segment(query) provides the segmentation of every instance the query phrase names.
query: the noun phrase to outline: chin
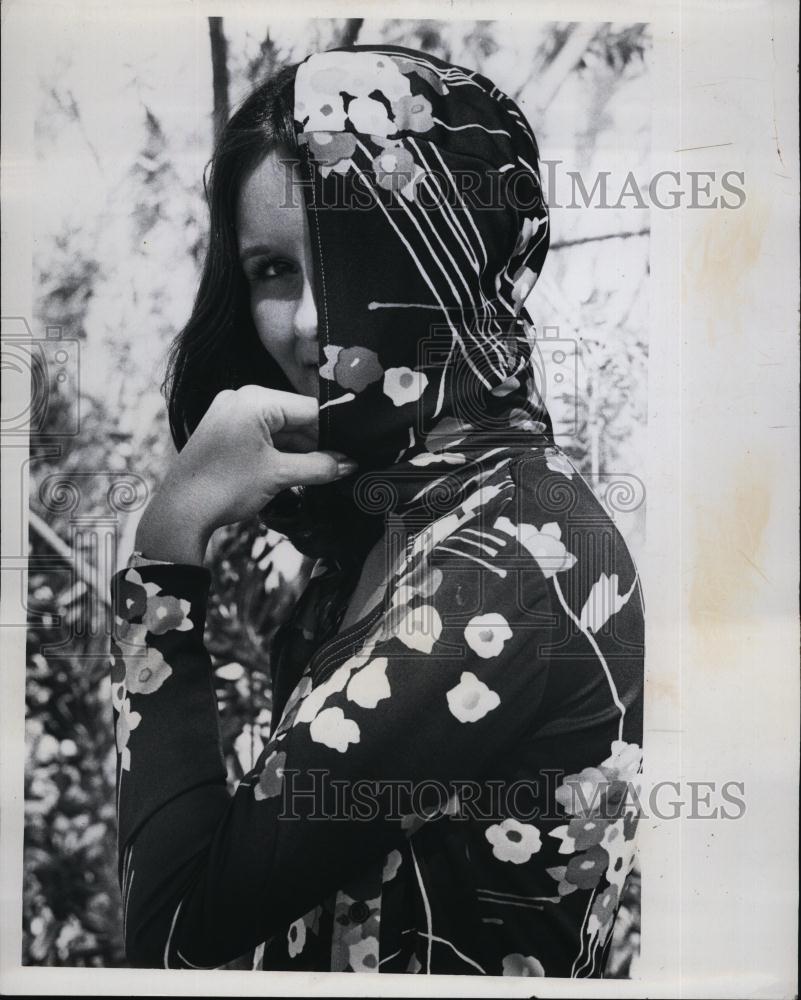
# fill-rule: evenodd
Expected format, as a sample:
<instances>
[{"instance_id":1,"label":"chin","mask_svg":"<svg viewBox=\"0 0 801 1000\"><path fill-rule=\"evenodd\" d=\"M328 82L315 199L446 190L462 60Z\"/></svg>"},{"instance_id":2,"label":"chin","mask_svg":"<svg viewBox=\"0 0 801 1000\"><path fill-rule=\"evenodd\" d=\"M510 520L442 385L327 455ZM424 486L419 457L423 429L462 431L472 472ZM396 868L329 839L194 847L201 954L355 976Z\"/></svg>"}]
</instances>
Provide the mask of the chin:
<instances>
[{"instance_id":1,"label":"chin","mask_svg":"<svg viewBox=\"0 0 801 1000\"><path fill-rule=\"evenodd\" d=\"M301 394L319 399L319 376L317 366L303 372L300 377L297 383L297 391Z\"/></svg>"}]
</instances>

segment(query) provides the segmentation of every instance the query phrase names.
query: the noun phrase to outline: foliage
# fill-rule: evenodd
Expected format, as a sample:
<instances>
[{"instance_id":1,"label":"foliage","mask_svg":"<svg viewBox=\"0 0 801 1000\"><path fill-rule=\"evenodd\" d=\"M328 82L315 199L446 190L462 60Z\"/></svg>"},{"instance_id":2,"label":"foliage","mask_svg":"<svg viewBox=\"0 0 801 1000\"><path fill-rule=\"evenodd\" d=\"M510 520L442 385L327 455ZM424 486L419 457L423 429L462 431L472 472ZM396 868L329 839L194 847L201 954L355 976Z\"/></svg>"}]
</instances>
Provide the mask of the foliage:
<instances>
[{"instance_id":1,"label":"foliage","mask_svg":"<svg viewBox=\"0 0 801 1000\"><path fill-rule=\"evenodd\" d=\"M54 324L81 347L80 386L75 393L50 381L46 427L32 441L28 650L27 654L23 959L26 964L124 966L116 869L115 760L107 667L107 579L111 569L97 564L106 541L125 559L132 548L138 513L172 457L160 387L166 349L190 310L206 240L202 177L213 139L211 58L208 69L208 107L197 113L196 52L176 38L165 55L152 40L126 40L102 102L94 80L80 92L88 62L112 40L79 36L77 28L49 41L55 48L41 64L40 106L36 126L40 174L35 271L37 331ZM533 27L527 36L511 22L333 18L269 26L222 20L227 42L226 98L233 108L252 86L288 62L348 41L383 42L420 48L485 72L532 116L542 150L552 145L584 169L599 166L609 134L644 158L646 113L631 132L621 109L635 105L648 47L647 26L601 24L589 30L568 22ZM553 325L578 344L579 382L548 399L557 416L575 413L568 449L585 473L637 468L636 431L645 421L646 330L644 244L637 238L592 242L591 213L553 214L556 247L535 294L538 325ZM249 769L267 734L270 713L269 654L271 637L302 588L310 567L283 539L252 521L217 532L207 561L213 576L205 640L212 659L230 787ZM639 880L632 881L616 928L610 974L628 976L639 938ZM134 496L127 509L109 506L110 483L131 482ZM603 220L617 233L633 229L620 213L606 212ZM558 249L563 237L588 237L581 249ZM50 478L56 474L73 488L58 495ZM80 433L64 436L78 411Z\"/></svg>"}]
</instances>

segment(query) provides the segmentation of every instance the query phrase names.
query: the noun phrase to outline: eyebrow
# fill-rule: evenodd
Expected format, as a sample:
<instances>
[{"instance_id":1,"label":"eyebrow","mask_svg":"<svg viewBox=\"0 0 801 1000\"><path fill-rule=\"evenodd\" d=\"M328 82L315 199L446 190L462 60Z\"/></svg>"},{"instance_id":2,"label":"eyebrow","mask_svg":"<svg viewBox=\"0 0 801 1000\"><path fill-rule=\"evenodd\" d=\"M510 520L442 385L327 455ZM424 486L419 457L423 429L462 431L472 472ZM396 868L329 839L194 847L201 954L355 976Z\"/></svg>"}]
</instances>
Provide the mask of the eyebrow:
<instances>
[{"instance_id":1,"label":"eyebrow","mask_svg":"<svg viewBox=\"0 0 801 1000\"><path fill-rule=\"evenodd\" d=\"M266 244L261 243L249 246L240 251L240 262L243 262L253 257L263 255L269 255L272 251L270 247Z\"/></svg>"}]
</instances>

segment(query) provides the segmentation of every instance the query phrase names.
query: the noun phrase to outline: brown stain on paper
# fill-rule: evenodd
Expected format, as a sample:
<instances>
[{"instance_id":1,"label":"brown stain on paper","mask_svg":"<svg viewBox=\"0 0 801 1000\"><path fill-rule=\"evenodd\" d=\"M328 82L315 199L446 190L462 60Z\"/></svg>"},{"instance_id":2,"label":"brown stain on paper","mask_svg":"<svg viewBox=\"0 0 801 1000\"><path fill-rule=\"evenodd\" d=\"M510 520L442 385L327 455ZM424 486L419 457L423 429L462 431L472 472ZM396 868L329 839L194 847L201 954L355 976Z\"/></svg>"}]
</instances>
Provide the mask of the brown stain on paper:
<instances>
[{"instance_id":1,"label":"brown stain on paper","mask_svg":"<svg viewBox=\"0 0 801 1000\"><path fill-rule=\"evenodd\" d=\"M715 347L719 335L742 334L742 315L747 312L751 274L760 260L762 246L770 215L770 204L762 198L748 193L746 188L746 199L740 208L699 210L706 216L698 234L688 240L690 249L685 260L685 280L684 297L692 303L699 303L703 310L703 324L709 347Z\"/></svg>"},{"instance_id":2,"label":"brown stain on paper","mask_svg":"<svg viewBox=\"0 0 801 1000\"><path fill-rule=\"evenodd\" d=\"M757 456L750 452L743 455L729 485L723 485L712 509L698 512L694 535L695 545L689 594L689 620L698 640L701 656L698 667L725 666L730 654L738 654L745 634L743 629L755 615L756 594L770 581L770 568L760 563L762 543L771 508L772 461L762 453Z\"/></svg>"}]
</instances>

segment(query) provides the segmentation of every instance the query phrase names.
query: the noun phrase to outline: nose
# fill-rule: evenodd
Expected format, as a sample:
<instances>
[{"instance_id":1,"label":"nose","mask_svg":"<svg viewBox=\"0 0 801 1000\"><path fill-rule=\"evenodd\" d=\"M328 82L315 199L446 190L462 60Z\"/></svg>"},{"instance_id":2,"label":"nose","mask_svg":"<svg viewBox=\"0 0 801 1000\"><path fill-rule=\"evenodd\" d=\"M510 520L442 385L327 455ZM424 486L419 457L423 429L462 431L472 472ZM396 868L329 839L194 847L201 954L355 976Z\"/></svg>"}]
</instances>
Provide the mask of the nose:
<instances>
[{"instance_id":1,"label":"nose","mask_svg":"<svg viewBox=\"0 0 801 1000\"><path fill-rule=\"evenodd\" d=\"M308 278L304 276L303 290L295 314L295 331L297 336L305 340L315 340L317 336L317 312L312 285Z\"/></svg>"}]
</instances>

